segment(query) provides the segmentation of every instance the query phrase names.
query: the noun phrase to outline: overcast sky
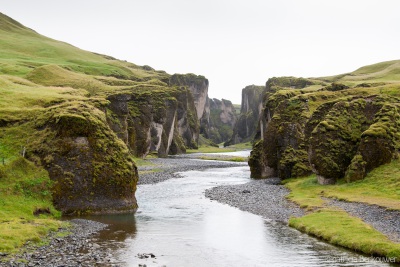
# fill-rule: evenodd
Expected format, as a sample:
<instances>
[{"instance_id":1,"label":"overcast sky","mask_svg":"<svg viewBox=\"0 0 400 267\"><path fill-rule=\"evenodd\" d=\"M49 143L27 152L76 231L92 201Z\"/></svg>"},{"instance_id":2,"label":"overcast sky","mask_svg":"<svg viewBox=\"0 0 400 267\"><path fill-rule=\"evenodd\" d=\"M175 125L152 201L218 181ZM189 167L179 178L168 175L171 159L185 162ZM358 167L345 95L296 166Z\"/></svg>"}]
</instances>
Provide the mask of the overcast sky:
<instances>
[{"instance_id":1,"label":"overcast sky","mask_svg":"<svg viewBox=\"0 0 400 267\"><path fill-rule=\"evenodd\" d=\"M312 77L333 75L352 71L361 66L389 60L400 59L400 0L394 0L232 0L112 0L107 1L99 0L0 0L1 12L44 35L55 39L64 41L86 50L105 54L140 65L149 65L156 69L164 70L170 73L193 73L206 76L210 80L209 97L230 99L235 103L241 102L241 89L250 84L263 85L269 77L280 76Z\"/></svg>"}]
</instances>

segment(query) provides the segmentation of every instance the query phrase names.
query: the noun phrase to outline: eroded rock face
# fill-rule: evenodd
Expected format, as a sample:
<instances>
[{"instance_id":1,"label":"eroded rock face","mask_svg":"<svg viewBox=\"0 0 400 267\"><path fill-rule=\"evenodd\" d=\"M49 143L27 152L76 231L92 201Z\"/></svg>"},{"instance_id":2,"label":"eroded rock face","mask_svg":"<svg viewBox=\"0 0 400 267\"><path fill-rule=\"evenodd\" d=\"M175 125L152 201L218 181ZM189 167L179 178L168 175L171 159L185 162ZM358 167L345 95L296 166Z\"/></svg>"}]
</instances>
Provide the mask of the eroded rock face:
<instances>
[{"instance_id":1,"label":"eroded rock face","mask_svg":"<svg viewBox=\"0 0 400 267\"><path fill-rule=\"evenodd\" d=\"M208 100L209 103L206 108L205 114L202 119L200 123L200 133L212 141L217 144L228 140L232 136L233 130L234 125L236 124L237 118L235 109L231 101L224 99L221 100L213 98Z\"/></svg>"},{"instance_id":2,"label":"eroded rock face","mask_svg":"<svg viewBox=\"0 0 400 267\"><path fill-rule=\"evenodd\" d=\"M76 108L65 105L49 111L35 122L36 126L41 133L39 138L31 145L30 151L39 157L43 166L48 170L50 178L54 181L53 194L53 200L56 208L62 211L63 215L80 214L131 213L138 209L134 193L135 193L138 176L136 167L127 147L108 126L103 112L92 106L83 103Z\"/></svg>"},{"instance_id":3,"label":"eroded rock face","mask_svg":"<svg viewBox=\"0 0 400 267\"><path fill-rule=\"evenodd\" d=\"M265 90L265 86L258 86L252 85L248 86L242 90L242 98L240 114L234 127L232 136L229 141L225 143L225 146L248 141L254 139L257 129L257 127L262 110L263 97L263 93Z\"/></svg>"},{"instance_id":4,"label":"eroded rock face","mask_svg":"<svg viewBox=\"0 0 400 267\"><path fill-rule=\"evenodd\" d=\"M164 157L169 154L184 153L187 147L191 148L197 145L198 131L197 117L193 113L195 109L191 94L186 88L176 88L175 90L162 92L158 92L155 95L150 92L134 92L127 94L112 95L107 98L110 102L107 120L110 126L133 152L135 156L143 157L150 153L157 153L158 156Z\"/></svg>"},{"instance_id":5,"label":"eroded rock face","mask_svg":"<svg viewBox=\"0 0 400 267\"><path fill-rule=\"evenodd\" d=\"M359 95L345 87L337 91L327 90L333 86L328 86L328 89L306 94L300 90L285 89L270 93L266 92L263 115L260 121L264 121L264 127L261 134L262 140L255 145L249 162L251 169L252 177L266 177L276 175L282 178L296 177L316 173L320 184L331 184L344 177L348 182L363 179L368 172L382 164L387 163L398 156L400 140L400 128L399 101L389 96L365 95Z\"/></svg>"}]
</instances>

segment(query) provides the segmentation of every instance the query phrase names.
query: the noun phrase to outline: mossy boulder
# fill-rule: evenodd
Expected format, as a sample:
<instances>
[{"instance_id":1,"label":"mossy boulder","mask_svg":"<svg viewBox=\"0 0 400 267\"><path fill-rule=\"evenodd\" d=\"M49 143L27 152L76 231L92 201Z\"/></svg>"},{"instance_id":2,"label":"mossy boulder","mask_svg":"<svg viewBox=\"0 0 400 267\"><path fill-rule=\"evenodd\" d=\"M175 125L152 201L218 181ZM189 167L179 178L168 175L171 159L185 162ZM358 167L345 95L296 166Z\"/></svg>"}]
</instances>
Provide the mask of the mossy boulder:
<instances>
[{"instance_id":1,"label":"mossy boulder","mask_svg":"<svg viewBox=\"0 0 400 267\"><path fill-rule=\"evenodd\" d=\"M344 177L346 169L357 152L358 147L361 137L362 132L366 130L371 123L371 118L367 117L369 109L374 109L373 104L367 102L363 99L357 99L352 101L340 101L334 104L323 120L317 125L311 134L309 152L310 162L315 172L326 179L331 179L335 180Z\"/></svg>"},{"instance_id":2,"label":"mossy boulder","mask_svg":"<svg viewBox=\"0 0 400 267\"><path fill-rule=\"evenodd\" d=\"M399 104L393 103L385 103L376 115L373 123L367 130L362 133L359 148L360 153L366 162L366 171L368 172L377 167L383 164L391 162L392 159L398 157L400 145L400 121Z\"/></svg>"},{"instance_id":3,"label":"mossy boulder","mask_svg":"<svg viewBox=\"0 0 400 267\"><path fill-rule=\"evenodd\" d=\"M29 144L30 157L34 160L37 155L40 159L40 163L48 170L50 178L54 181L53 194L53 200L56 208L60 210L65 214L122 213L134 212L137 208L136 200L134 195L138 178L137 169L127 147L108 126L104 113L98 109L88 104L79 102L72 104L66 104L50 109L35 120L35 127L38 132L36 140Z\"/></svg>"}]
</instances>

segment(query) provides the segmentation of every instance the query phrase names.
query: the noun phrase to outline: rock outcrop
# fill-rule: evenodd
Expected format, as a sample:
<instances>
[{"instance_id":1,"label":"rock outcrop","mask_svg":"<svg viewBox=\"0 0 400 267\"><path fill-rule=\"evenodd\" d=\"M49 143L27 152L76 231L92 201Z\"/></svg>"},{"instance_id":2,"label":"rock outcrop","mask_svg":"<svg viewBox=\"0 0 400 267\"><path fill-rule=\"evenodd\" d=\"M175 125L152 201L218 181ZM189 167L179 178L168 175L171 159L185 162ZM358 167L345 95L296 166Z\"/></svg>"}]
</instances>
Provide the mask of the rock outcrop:
<instances>
[{"instance_id":1,"label":"rock outcrop","mask_svg":"<svg viewBox=\"0 0 400 267\"><path fill-rule=\"evenodd\" d=\"M278 78L270 79L266 85L264 108L261 123L265 122L265 127L260 127L262 140L255 144L249 163L251 168L252 177L258 178L278 176L282 179L307 175L313 172L317 174L319 184L331 184L344 177L348 182L363 179L367 172L380 165L389 162L398 155L399 149L400 119L399 114L400 100L389 95L377 94L377 90L364 90L362 86L351 88L337 84L326 85L324 81L318 80L311 80L283 77L281 82Z\"/></svg>"},{"instance_id":2,"label":"rock outcrop","mask_svg":"<svg viewBox=\"0 0 400 267\"><path fill-rule=\"evenodd\" d=\"M28 123L34 133L36 131L35 140L28 145L28 158L47 169L50 177L54 182L52 193L55 206L65 215L116 213L128 213L133 212L138 208L135 197L136 183L138 178L137 169L127 147L108 126L103 111L87 103L74 103L74 105L64 104L50 109L32 122Z\"/></svg>"},{"instance_id":3,"label":"rock outcrop","mask_svg":"<svg viewBox=\"0 0 400 267\"><path fill-rule=\"evenodd\" d=\"M257 129L262 109L262 100L265 90L265 86L259 86L251 85L246 87L242 91L242 97L240 114L235 125L234 124L233 132L229 140L223 145L227 146L235 144L249 141L254 139Z\"/></svg>"}]
</instances>

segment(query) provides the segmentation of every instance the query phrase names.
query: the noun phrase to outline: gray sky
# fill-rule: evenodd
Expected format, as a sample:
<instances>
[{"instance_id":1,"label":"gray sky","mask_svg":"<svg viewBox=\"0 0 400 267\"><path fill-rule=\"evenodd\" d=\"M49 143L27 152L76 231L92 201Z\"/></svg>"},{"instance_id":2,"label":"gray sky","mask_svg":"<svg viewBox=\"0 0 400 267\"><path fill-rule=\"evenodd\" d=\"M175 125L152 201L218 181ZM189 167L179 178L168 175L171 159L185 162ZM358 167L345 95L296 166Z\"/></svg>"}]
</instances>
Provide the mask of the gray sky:
<instances>
[{"instance_id":1,"label":"gray sky","mask_svg":"<svg viewBox=\"0 0 400 267\"><path fill-rule=\"evenodd\" d=\"M235 103L241 102L241 89L250 84L263 85L269 77L280 76L312 77L333 75L352 71L361 66L389 60L400 59L400 0L394 0L242 0L204 0L200 1L178 0L70 0L66 1L50 0L0 0L2 12L42 34L55 39L67 42L83 49L105 54L140 65L149 65L156 69L164 70L170 73L194 73L206 76L210 80L209 97L230 99Z\"/></svg>"}]
</instances>

